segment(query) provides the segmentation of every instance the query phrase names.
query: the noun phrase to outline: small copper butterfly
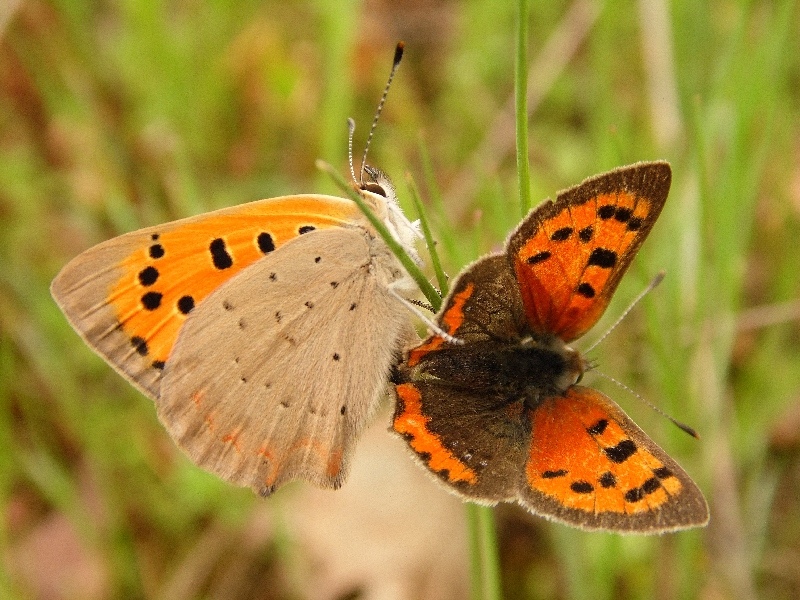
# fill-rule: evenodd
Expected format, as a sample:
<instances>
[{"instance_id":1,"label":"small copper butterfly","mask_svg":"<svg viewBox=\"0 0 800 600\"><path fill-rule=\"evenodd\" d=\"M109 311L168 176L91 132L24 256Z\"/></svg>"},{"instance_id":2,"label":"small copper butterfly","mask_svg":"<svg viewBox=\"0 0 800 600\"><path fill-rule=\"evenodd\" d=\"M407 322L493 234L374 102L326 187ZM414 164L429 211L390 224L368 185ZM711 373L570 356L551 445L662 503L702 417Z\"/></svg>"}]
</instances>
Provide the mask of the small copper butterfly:
<instances>
[{"instance_id":1,"label":"small copper butterfly","mask_svg":"<svg viewBox=\"0 0 800 600\"><path fill-rule=\"evenodd\" d=\"M468 499L487 504L514 500L535 514L584 529L637 533L657 533L705 525L709 517L705 497L683 469L649 438L615 403L598 391L576 384L590 367L586 358L567 344L583 335L603 314L619 282L661 212L669 191L671 172L667 162L650 162L624 167L589 179L535 208L510 235L504 252L479 259L458 276L436 319L441 330L454 338L434 335L409 351L396 373L396 408L392 426L426 467L453 490Z\"/></svg>"},{"instance_id":2,"label":"small copper butterfly","mask_svg":"<svg viewBox=\"0 0 800 600\"><path fill-rule=\"evenodd\" d=\"M324 195L298 195L267 199L135 231L94 246L68 263L52 282L51 293L75 329L98 354L156 404L159 418L177 443L195 463L226 480L267 495L289 479L305 479L323 487L339 487L344 480L354 444L388 382L388 373L412 333L408 310L389 287L403 291L408 276L352 200ZM420 234L401 212L391 183L378 170L368 169L373 178L359 193L409 251Z\"/></svg>"}]
</instances>

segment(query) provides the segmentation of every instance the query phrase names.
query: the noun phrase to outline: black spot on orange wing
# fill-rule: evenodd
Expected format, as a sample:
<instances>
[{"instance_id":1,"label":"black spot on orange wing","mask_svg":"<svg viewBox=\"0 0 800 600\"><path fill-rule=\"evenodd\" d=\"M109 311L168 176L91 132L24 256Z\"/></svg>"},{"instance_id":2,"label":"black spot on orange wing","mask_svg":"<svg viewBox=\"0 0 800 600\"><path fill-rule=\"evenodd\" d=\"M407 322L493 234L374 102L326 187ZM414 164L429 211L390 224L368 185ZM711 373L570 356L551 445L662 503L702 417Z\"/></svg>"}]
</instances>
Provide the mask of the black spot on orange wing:
<instances>
[{"instance_id":1,"label":"black spot on orange wing","mask_svg":"<svg viewBox=\"0 0 800 600\"><path fill-rule=\"evenodd\" d=\"M621 441L616 445L612 447L606 448L603 450L606 455L612 462L620 464L629 459L638 450L636 445L631 439L626 439Z\"/></svg>"},{"instance_id":2,"label":"black spot on orange wing","mask_svg":"<svg viewBox=\"0 0 800 600\"><path fill-rule=\"evenodd\" d=\"M588 494L594 492L594 486L588 482L584 481L576 481L570 484L570 489L574 492L580 494Z\"/></svg>"},{"instance_id":3,"label":"black spot on orange wing","mask_svg":"<svg viewBox=\"0 0 800 600\"><path fill-rule=\"evenodd\" d=\"M607 489L616 487L617 482L616 478L613 473L607 471L599 477L598 481L602 487Z\"/></svg>"},{"instance_id":4,"label":"black spot on orange wing","mask_svg":"<svg viewBox=\"0 0 800 600\"><path fill-rule=\"evenodd\" d=\"M138 277L140 284L146 287L150 286L156 283L159 276L159 272L156 268L152 266L148 266L139 272Z\"/></svg>"},{"instance_id":5,"label":"black spot on orange wing","mask_svg":"<svg viewBox=\"0 0 800 600\"><path fill-rule=\"evenodd\" d=\"M617 252L603 248L595 248L591 254L587 266L597 266L606 269L612 269L617 263Z\"/></svg>"},{"instance_id":6,"label":"black spot on orange wing","mask_svg":"<svg viewBox=\"0 0 800 600\"><path fill-rule=\"evenodd\" d=\"M146 292L141 298L141 302L144 308L150 311L154 311L160 307L163 296L160 292Z\"/></svg>"},{"instance_id":7,"label":"black spot on orange wing","mask_svg":"<svg viewBox=\"0 0 800 600\"><path fill-rule=\"evenodd\" d=\"M616 213L616 207L612 205L603 205L597 209L597 214L600 219L605 220L611 219Z\"/></svg>"},{"instance_id":8,"label":"black spot on orange wing","mask_svg":"<svg viewBox=\"0 0 800 600\"><path fill-rule=\"evenodd\" d=\"M148 347L147 342L143 337L136 336L131 339L131 343L134 348L138 354L142 356L146 356L149 351Z\"/></svg>"},{"instance_id":9,"label":"black spot on orange wing","mask_svg":"<svg viewBox=\"0 0 800 600\"><path fill-rule=\"evenodd\" d=\"M591 241L593 237L594 233L594 228L591 226L586 226L580 230L578 235L579 239L582 243L587 243Z\"/></svg>"},{"instance_id":10,"label":"black spot on orange wing","mask_svg":"<svg viewBox=\"0 0 800 600\"><path fill-rule=\"evenodd\" d=\"M564 227L555 231L550 237L551 241L561 242L566 240L570 237L574 230L572 227Z\"/></svg>"},{"instance_id":11,"label":"black spot on orange wing","mask_svg":"<svg viewBox=\"0 0 800 600\"><path fill-rule=\"evenodd\" d=\"M257 238L257 243L260 251L264 254L266 254L275 250L275 246L274 241L271 235L267 232L261 232Z\"/></svg>"},{"instance_id":12,"label":"black spot on orange wing","mask_svg":"<svg viewBox=\"0 0 800 600\"><path fill-rule=\"evenodd\" d=\"M566 475L569 471L562 469L558 470L553 470L545 471L540 475L546 479L550 479L562 477Z\"/></svg>"},{"instance_id":13,"label":"black spot on orange wing","mask_svg":"<svg viewBox=\"0 0 800 600\"><path fill-rule=\"evenodd\" d=\"M617 221L622 222L628 222L631 218L633 214L632 210L626 207L619 207L616 211L614 217Z\"/></svg>"},{"instance_id":14,"label":"black spot on orange wing","mask_svg":"<svg viewBox=\"0 0 800 600\"><path fill-rule=\"evenodd\" d=\"M221 238L216 238L209 244L209 249L214 267L219 270L223 270L229 268L233 265L233 259L227 250L225 241Z\"/></svg>"},{"instance_id":15,"label":"black spot on orange wing","mask_svg":"<svg viewBox=\"0 0 800 600\"><path fill-rule=\"evenodd\" d=\"M530 265L538 264L550 258L552 254L548 251L542 251L528 258L526 262Z\"/></svg>"},{"instance_id":16,"label":"black spot on orange wing","mask_svg":"<svg viewBox=\"0 0 800 600\"><path fill-rule=\"evenodd\" d=\"M608 419L600 419L593 425L586 430L590 435L595 436L601 435L606 429L608 425Z\"/></svg>"},{"instance_id":17,"label":"black spot on orange wing","mask_svg":"<svg viewBox=\"0 0 800 600\"><path fill-rule=\"evenodd\" d=\"M178 309L181 313L185 315L192 311L195 306L195 302L193 297L188 295L184 295L178 300L177 305Z\"/></svg>"}]
</instances>

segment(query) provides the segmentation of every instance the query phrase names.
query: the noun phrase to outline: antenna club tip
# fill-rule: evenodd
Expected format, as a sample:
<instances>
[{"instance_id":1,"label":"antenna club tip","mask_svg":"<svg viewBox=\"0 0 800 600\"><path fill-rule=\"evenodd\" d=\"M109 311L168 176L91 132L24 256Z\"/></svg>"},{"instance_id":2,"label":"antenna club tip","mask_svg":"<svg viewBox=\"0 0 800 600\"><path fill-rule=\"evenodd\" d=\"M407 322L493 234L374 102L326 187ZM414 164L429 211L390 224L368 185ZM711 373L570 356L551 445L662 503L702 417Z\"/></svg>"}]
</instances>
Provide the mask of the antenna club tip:
<instances>
[{"instance_id":1,"label":"antenna club tip","mask_svg":"<svg viewBox=\"0 0 800 600\"><path fill-rule=\"evenodd\" d=\"M404 51L405 45L404 41L399 41L396 46L393 62L393 65L396 66L399 64L402 59Z\"/></svg>"},{"instance_id":2,"label":"antenna club tip","mask_svg":"<svg viewBox=\"0 0 800 600\"><path fill-rule=\"evenodd\" d=\"M679 428L692 437L698 440L702 439L701 438L699 434L695 429L684 424L679 424Z\"/></svg>"}]
</instances>

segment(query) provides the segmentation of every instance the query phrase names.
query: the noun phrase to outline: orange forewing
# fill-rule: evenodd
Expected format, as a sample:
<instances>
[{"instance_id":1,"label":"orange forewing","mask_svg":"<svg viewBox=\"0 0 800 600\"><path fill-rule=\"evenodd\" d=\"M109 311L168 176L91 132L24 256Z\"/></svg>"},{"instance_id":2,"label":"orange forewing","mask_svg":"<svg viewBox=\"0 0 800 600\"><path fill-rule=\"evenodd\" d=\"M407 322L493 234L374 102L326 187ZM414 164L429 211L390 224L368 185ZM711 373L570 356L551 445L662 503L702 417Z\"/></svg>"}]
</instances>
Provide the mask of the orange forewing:
<instances>
[{"instance_id":1,"label":"orange forewing","mask_svg":"<svg viewBox=\"0 0 800 600\"><path fill-rule=\"evenodd\" d=\"M528 321L532 330L556 335L566 342L576 339L592 327L604 312L622 276L659 215L667 196L670 182L669 166L655 163L646 170L613 172L561 193L554 202L545 203L526 219L510 239L509 252L520 287Z\"/></svg>"},{"instance_id":2,"label":"orange forewing","mask_svg":"<svg viewBox=\"0 0 800 600\"><path fill-rule=\"evenodd\" d=\"M123 275L109 292L109 302L114 306L123 329L130 337L146 340L152 361L166 362L188 310L181 310L181 299L185 300L186 308L196 305L231 277L266 254L306 231L342 225L356 216L357 210L353 203L341 199L310 196L292 196L251 203L220 213L209 213L197 219L176 222L161 234L156 227L153 235L159 235L148 246L138 249L122 262ZM209 247L216 240L222 240L219 251L230 258L229 266L215 266ZM158 294L158 307L148 310L143 299L145 294ZM153 283L143 284L142 279L146 269L155 269L159 276Z\"/></svg>"},{"instance_id":3,"label":"orange forewing","mask_svg":"<svg viewBox=\"0 0 800 600\"><path fill-rule=\"evenodd\" d=\"M464 319L464 305L474 291L474 284L470 284L462 291L454 295L447 310L442 316L440 325L445 332L449 334L455 334L462 323ZM438 335L432 337L422 345L414 348L409 352L408 361L408 365L411 367L415 366L424 355L432 351L437 349L445 343L446 339Z\"/></svg>"}]
</instances>

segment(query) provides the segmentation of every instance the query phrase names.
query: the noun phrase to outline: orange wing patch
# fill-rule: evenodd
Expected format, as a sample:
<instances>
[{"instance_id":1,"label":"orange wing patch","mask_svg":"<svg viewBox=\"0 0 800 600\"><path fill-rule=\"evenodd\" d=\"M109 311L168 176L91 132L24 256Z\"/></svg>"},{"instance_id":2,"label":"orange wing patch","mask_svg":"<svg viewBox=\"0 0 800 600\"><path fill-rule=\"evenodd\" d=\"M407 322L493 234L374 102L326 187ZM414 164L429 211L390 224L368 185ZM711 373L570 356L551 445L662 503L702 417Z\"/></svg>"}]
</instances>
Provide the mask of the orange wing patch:
<instances>
[{"instance_id":1,"label":"orange wing patch","mask_svg":"<svg viewBox=\"0 0 800 600\"><path fill-rule=\"evenodd\" d=\"M455 335L455 334L464 321L464 305L474 292L474 283L470 282L463 290L455 294L450 302L450 306L447 309L441 316L439 326L450 335ZM407 363L409 367L413 367L417 365L423 356L437 349L444 344L446 340L440 336L436 335L429 338L429 340L412 349L409 353Z\"/></svg>"},{"instance_id":2,"label":"orange wing patch","mask_svg":"<svg viewBox=\"0 0 800 600\"><path fill-rule=\"evenodd\" d=\"M420 457L430 469L451 483L457 483L462 482L473 485L477 483L478 478L476 472L464 464L449 450L442 443L440 438L428 430L427 426L430 419L422 413L421 393L412 383L404 383L396 386L398 401L398 410L394 420L393 427L396 432L405 437L411 447Z\"/></svg>"},{"instance_id":3,"label":"orange wing patch","mask_svg":"<svg viewBox=\"0 0 800 600\"><path fill-rule=\"evenodd\" d=\"M526 467L526 479L529 486L555 499L563 506L596 514L604 512L631 514L653 511L681 492L682 483L653 453L627 434L614 415L603 408L604 397L594 390L576 386L569 389L563 397L546 399L533 414L531 449Z\"/></svg>"},{"instance_id":4,"label":"orange wing patch","mask_svg":"<svg viewBox=\"0 0 800 600\"><path fill-rule=\"evenodd\" d=\"M528 320L534 330L554 333L567 342L579 337L597 321L606 308L621 275L654 219L649 201L631 192L620 191L595 196L580 204L566 204L555 214L541 220L536 232L519 249L514 257L514 268L521 285Z\"/></svg>"},{"instance_id":5,"label":"orange wing patch","mask_svg":"<svg viewBox=\"0 0 800 600\"><path fill-rule=\"evenodd\" d=\"M131 340L134 351L148 358L156 368L163 368L185 319L192 310L213 291L243 269L297 236L314 230L340 226L357 218L358 210L353 203L342 199L306 196L279 198L256 202L166 226L152 229L146 246L135 252L122 262L123 275L109 291L108 303L114 307L121 327Z\"/></svg>"}]
</instances>

